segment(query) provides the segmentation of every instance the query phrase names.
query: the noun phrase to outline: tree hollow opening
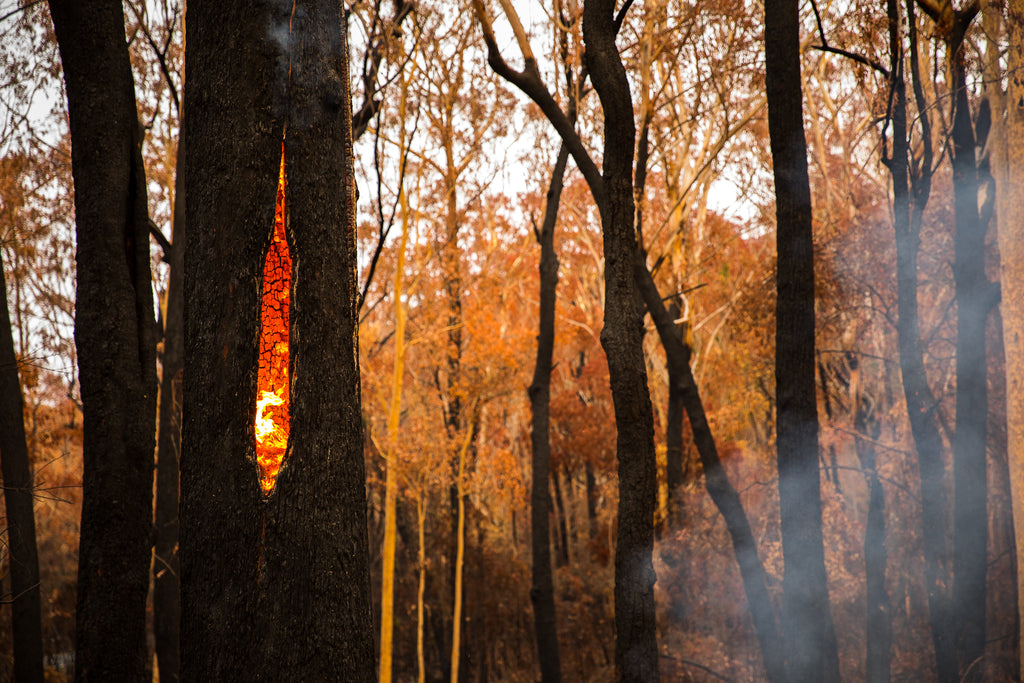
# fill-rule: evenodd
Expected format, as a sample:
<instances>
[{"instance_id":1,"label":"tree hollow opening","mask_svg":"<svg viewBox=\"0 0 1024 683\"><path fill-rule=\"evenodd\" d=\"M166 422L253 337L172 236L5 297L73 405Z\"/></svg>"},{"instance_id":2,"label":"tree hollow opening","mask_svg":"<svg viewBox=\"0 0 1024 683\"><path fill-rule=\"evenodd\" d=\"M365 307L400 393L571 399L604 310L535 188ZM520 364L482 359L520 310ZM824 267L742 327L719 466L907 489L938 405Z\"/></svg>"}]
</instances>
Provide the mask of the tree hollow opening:
<instances>
[{"instance_id":1,"label":"tree hollow opening","mask_svg":"<svg viewBox=\"0 0 1024 683\"><path fill-rule=\"evenodd\" d=\"M263 268L259 344L259 360L255 422L256 454L262 491L269 494L273 489L287 449L290 425L289 364L289 316L292 270L292 264L287 241L285 225L286 176L283 142L273 232Z\"/></svg>"}]
</instances>

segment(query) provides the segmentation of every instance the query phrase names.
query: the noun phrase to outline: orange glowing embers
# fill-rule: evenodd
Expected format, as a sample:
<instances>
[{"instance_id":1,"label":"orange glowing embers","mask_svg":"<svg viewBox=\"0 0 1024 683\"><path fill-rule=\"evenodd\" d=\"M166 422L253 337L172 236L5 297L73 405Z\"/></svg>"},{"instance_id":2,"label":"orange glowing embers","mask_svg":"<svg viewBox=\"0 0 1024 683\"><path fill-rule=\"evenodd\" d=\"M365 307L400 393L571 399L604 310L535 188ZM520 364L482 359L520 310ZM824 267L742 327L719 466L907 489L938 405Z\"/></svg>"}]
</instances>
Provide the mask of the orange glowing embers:
<instances>
[{"instance_id":1,"label":"orange glowing embers","mask_svg":"<svg viewBox=\"0 0 1024 683\"><path fill-rule=\"evenodd\" d=\"M292 264L285 233L285 160L283 144L273 234L264 265L261 304L257 398L255 418L256 456L259 469L261 489L268 494L273 488L287 448L290 422L289 377L289 312Z\"/></svg>"}]
</instances>

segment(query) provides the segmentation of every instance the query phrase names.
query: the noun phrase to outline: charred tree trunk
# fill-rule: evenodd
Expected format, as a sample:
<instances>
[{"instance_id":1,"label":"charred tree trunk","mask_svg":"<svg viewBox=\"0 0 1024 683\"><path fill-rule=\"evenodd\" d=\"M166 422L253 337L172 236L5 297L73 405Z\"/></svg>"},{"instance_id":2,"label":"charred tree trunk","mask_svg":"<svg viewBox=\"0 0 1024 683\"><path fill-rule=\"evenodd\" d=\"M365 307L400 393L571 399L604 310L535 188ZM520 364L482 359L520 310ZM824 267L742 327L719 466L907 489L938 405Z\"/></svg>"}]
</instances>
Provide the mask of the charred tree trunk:
<instances>
[{"instance_id":1,"label":"charred tree trunk","mask_svg":"<svg viewBox=\"0 0 1024 683\"><path fill-rule=\"evenodd\" d=\"M666 441L668 498L670 514L678 517L681 487L692 475L692 469L683 459L684 426L683 413L687 414L693 437L704 472L706 489L722 515L730 534L763 657L767 680L774 682L785 681L785 663L781 636L767 589L767 576L757 553L756 544L740 499L722 467L690 364L691 350L688 340L676 323L681 311L676 303L666 306L646 264L646 254L639 244L634 272L639 294L654 323L664 350L669 381L669 396L667 410ZM647 172L647 125L642 131L637 158L636 185L637 196L642 196ZM643 226L641 211L637 210L637 234L642 236Z\"/></svg>"},{"instance_id":2,"label":"charred tree trunk","mask_svg":"<svg viewBox=\"0 0 1024 683\"><path fill-rule=\"evenodd\" d=\"M324 680L375 681L376 673L371 605L357 350L355 207L347 46L343 10L339 3L301 2L294 3L201 3L189 8L186 60L185 179L189 233L186 293L183 448L181 462L182 678L188 680ZM290 377L291 425L287 453L273 489L264 495L254 457L254 437L261 275L273 228L282 132L287 172L286 231L292 260Z\"/></svg>"},{"instance_id":3,"label":"charred tree trunk","mask_svg":"<svg viewBox=\"0 0 1024 683\"><path fill-rule=\"evenodd\" d=\"M638 252L635 272L641 296L654 322L664 349L673 391L677 393L688 418L704 474L706 489L723 517L730 535L763 658L768 680L777 683L786 681L785 662L781 636L767 588L767 576L757 553L757 546L739 495L729 480L721 463L696 382L689 364L690 352L664 304L645 262L643 252ZM669 424L667 431L676 430L676 424ZM681 423L678 427L681 442Z\"/></svg>"},{"instance_id":4,"label":"charred tree trunk","mask_svg":"<svg viewBox=\"0 0 1024 683\"><path fill-rule=\"evenodd\" d=\"M955 214L954 259L953 269L957 309L956 376L956 425L953 448L954 504L953 595L959 673L964 674L984 655L986 624L986 576L988 563L987 456L986 452L988 407L985 325L988 314L996 302L995 291L985 274L985 228L980 224L978 206L978 179L975 151L975 136L968 99L964 45L965 32L979 8L974 2L972 11L958 12L947 42L954 103L951 134Z\"/></svg>"},{"instance_id":5,"label":"charred tree trunk","mask_svg":"<svg viewBox=\"0 0 1024 683\"><path fill-rule=\"evenodd\" d=\"M907 136L907 100L900 45L898 8L893 0L889 0L890 47L892 68L890 72L893 92L892 119L893 132L891 156L887 162L893 182L893 210L897 260L897 333L903 390L912 434L916 446L921 489L922 527L925 561L925 579L929 605L929 617L938 678L946 683L956 680L956 665L951 630L952 626L948 592L948 550L946 526L947 502L941 440L936 419L937 401L928 384L924 364L918 312L918 255L923 212L930 194L932 157L930 123L919 71L914 0L907 0L911 74L920 117L923 151L920 167L913 176L910 171Z\"/></svg>"},{"instance_id":6,"label":"charred tree trunk","mask_svg":"<svg viewBox=\"0 0 1024 683\"><path fill-rule=\"evenodd\" d=\"M532 580L530 596L533 604L535 630L542 683L558 683L561 679L561 671L551 563L550 516L548 481L550 467L550 384L555 334L555 309L558 278L558 261L554 246L554 236L564 174L568 159L568 151L563 143L559 150L547 193L544 218L537 236L541 251L539 267L540 282L538 343L534 374L529 390L532 417L531 432L532 460L531 507Z\"/></svg>"},{"instance_id":7,"label":"charred tree trunk","mask_svg":"<svg viewBox=\"0 0 1024 683\"><path fill-rule=\"evenodd\" d=\"M885 575L887 562L884 494L876 468L876 456L873 445L864 439L857 439L857 452L861 465L866 474L869 495L864 548L867 605L866 680L871 683L886 683L890 680L892 636L892 620L888 595L885 586ZM878 437L877 429L873 430L859 411L854 421L857 432L872 439Z\"/></svg>"},{"instance_id":8,"label":"charred tree trunk","mask_svg":"<svg viewBox=\"0 0 1024 683\"><path fill-rule=\"evenodd\" d=\"M593 466L588 462L584 462L585 474L586 506L587 507L588 529L589 534L588 540L594 539L598 532L597 507L597 502L596 498L597 494L596 481L593 470Z\"/></svg>"},{"instance_id":9,"label":"charred tree trunk","mask_svg":"<svg viewBox=\"0 0 1024 683\"><path fill-rule=\"evenodd\" d=\"M556 546L558 551L557 566L568 566L570 562L570 545L568 515L557 467L549 472L552 496L548 497L555 513L554 520L557 525L557 542Z\"/></svg>"},{"instance_id":10,"label":"charred tree trunk","mask_svg":"<svg viewBox=\"0 0 1024 683\"><path fill-rule=\"evenodd\" d=\"M837 681L839 677L837 644L830 612L823 544L814 354L815 344L815 300L811 202L803 127L797 0L769 0L765 5L765 43L768 120L775 181L777 228L776 386L777 407L777 439L782 542L785 567L782 618L789 681Z\"/></svg>"},{"instance_id":11,"label":"charred tree trunk","mask_svg":"<svg viewBox=\"0 0 1024 683\"><path fill-rule=\"evenodd\" d=\"M676 363L668 361L668 351L666 351L666 363L668 374L668 386L669 392L666 415L665 441L666 445L666 482L669 513L672 519L678 520L682 504L682 487L685 482L684 451L684 406L682 386L683 381ZM659 292L658 305L652 308L653 301L649 299L644 290L644 284L642 280L638 282L648 310L654 320L658 312L658 308L664 309ZM677 328L671 331L665 330L687 351ZM667 311L673 322L679 315L679 307L674 305ZM656 324L663 347L677 344L670 340L667 345L661 330ZM639 266L646 270L646 263L641 262ZM642 279L643 273L637 273ZM644 259L642 252L639 258Z\"/></svg>"},{"instance_id":12,"label":"charred tree trunk","mask_svg":"<svg viewBox=\"0 0 1024 683\"><path fill-rule=\"evenodd\" d=\"M33 475L27 447L24 417L24 404L6 292L6 284L2 259L0 254L0 468L6 512L7 540L9 559L14 666L14 681L31 683L44 681L40 583L33 503Z\"/></svg>"},{"instance_id":13,"label":"charred tree trunk","mask_svg":"<svg viewBox=\"0 0 1024 683\"><path fill-rule=\"evenodd\" d=\"M618 532L615 553L615 665L620 681L650 681L659 677L653 588L655 580L652 558L654 535L653 519L657 494L657 470L653 436L653 411L648 390L643 346L642 312L633 271L638 246L634 227L633 156L636 133L629 83L614 40L623 17L616 17L612 0L586 0L583 12L583 32L586 49L586 65L604 109L604 146L603 170L599 171L573 128L572 119L564 113L544 85L518 17L510 16L526 63L522 72L511 69L501 56L486 9L480 0L472 2L488 48L488 62L494 70L534 100L559 134L587 182L601 215L605 269L605 316L601 339L609 366L610 382L616 419L619 486ZM510 4L505 11L514 15Z\"/></svg>"},{"instance_id":14,"label":"charred tree trunk","mask_svg":"<svg viewBox=\"0 0 1024 683\"><path fill-rule=\"evenodd\" d=\"M891 656L893 632L889 597L885 585L885 578L887 561L884 493L876 466L876 453L874 443L880 434L880 426L875 417L875 406L870 396L862 390L861 374L857 357L850 356L850 393L854 407L854 430L857 435L856 452L868 486L868 504L864 547L867 619L866 625L865 680L870 683L889 683L891 676Z\"/></svg>"},{"instance_id":15,"label":"charred tree trunk","mask_svg":"<svg viewBox=\"0 0 1024 683\"><path fill-rule=\"evenodd\" d=\"M153 578L154 639L160 680L174 683L180 679L180 565L178 557L179 529L178 503L179 499L179 460L181 437L181 401L183 354L185 235L184 217L183 144L179 141L172 234L173 245L169 254L170 270L166 302L160 392L156 474L155 531Z\"/></svg>"},{"instance_id":16,"label":"charred tree trunk","mask_svg":"<svg viewBox=\"0 0 1024 683\"><path fill-rule=\"evenodd\" d=\"M656 458L653 437L653 411L648 390L642 343L642 313L633 271L637 243L635 235L632 172L636 133L629 83L615 44L617 29L612 0L587 0L582 14L587 67L604 110L603 197L598 199L602 221L606 300L601 340L608 362L616 422L619 487L618 533L615 554L615 582L616 670L619 681L651 681L659 678L654 595L655 575L652 560L654 535L653 522L657 491Z\"/></svg>"},{"instance_id":17,"label":"charred tree trunk","mask_svg":"<svg viewBox=\"0 0 1024 683\"><path fill-rule=\"evenodd\" d=\"M110 0L53 0L50 7L63 65L71 132L77 232L77 284L75 330L84 418L83 489L77 601L76 680L141 680L147 672L146 609L151 549L155 417L156 407L155 328L149 257L148 206L136 104L121 4Z\"/></svg>"}]
</instances>

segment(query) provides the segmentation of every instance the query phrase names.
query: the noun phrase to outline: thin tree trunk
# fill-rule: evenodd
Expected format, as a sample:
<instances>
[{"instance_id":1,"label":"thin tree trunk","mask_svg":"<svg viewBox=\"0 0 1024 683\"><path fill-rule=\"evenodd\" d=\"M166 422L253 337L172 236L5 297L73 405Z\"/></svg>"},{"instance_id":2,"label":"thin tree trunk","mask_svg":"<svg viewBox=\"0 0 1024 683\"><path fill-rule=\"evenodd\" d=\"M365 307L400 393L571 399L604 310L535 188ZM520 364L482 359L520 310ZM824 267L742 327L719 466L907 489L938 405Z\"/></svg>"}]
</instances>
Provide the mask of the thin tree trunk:
<instances>
[{"instance_id":1,"label":"thin tree trunk","mask_svg":"<svg viewBox=\"0 0 1024 683\"><path fill-rule=\"evenodd\" d=\"M995 303L994 291L985 274L985 227L979 224L978 201L978 180L975 153L975 138L967 92L964 37L973 15L958 13L954 28L947 38L947 57L950 61L954 107L951 132L955 217L955 251L953 269L957 309L956 376L956 427L953 446L954 508L953 592L958 663L961 675L983 657L985 647L987 547L988 535L986 438L988 407L985 325L988 314Z\"/></svg>"},{"instance_id":2,"label":"thin tree trunk","mask_svg":"<svg viewBox=\"0 0 1024 683\"><path fill-rule=\"evenodd\" d=\"M865 679L868 683L888 683L891 677L892 615L885 580L887 562L884 491L877 473L875 443L881 430L875 416L875 407L869 395L863 391L858 358L851 357L850 395L854 403L854 431L861 438L856 438L856 450L868 487L868 505L864 546L867 615L866 626Z\"/></svg>"},{"instance_id":3,"label":"thin tree trunk","mask_svg":"<svg viewBox=\"0 0 1024 683\"><path fill-rule=\"evenodd\" d=\"M385 479L384 532L382 555L382 589L380 624L380 652L379 675L380 683L390 683L392 678L395 559L397 530L396 523L398 485L397 458L405 354L406 350L405 341L406 308L402 298L406 251L410 229L408 198L403 187L399 187L399 199L402 212L403 229L399 244L394 282L395 342L393 375L387 427L387 455ZM400 105L400 110L404 119L407 90L403 89ZM400 157L405 151L404 129L399 150Z\"/></svg>"},{"instance_id":4,"label":"thin tree trunk","mask_svg":"<svg viewBox=\"0 0 1024 683\"><path fill-rule=\"evenodd\" d=\"M178 557L179 529L178 503L179 499L179 460L181 431L184 306L183 278L185 243L184 206L184 148L179 140L173 220L169 283L167 291L159 407L159 422L157 452L155 520L155 538L153 572L154 641L160 680L174 683L180 679L180 644L179 639L180 617L180 565Z\"/></svg>"},{"instance_id":5,"label":"thin tree trunk","mask_svg":"<svg viewBox=\"0 0 1024 683\"><path fill-rule=\"evenodd\" d=\"M589 462L585 462L586 496L587 513L589 528L589 539L594 539L598 533L597 510L596 498L597 494L596 482L592 466Z\"/></svg>"},{"instance_id":6,"label":"thin tree trunk","mask_svg":"<svg viewBox=\"0 0 1024 683\"><path fill-rule=\"evenodd\" d=\"M454 560L454 582L453 587L454 595L450 683L458 683L461 654L461 641L463 609L463 584L465 541L465 508L464 479L467 454L473 435L474 429L467 429L464 441L458 453L457 460L457 478L456 482L458 490L457 503L456 553Z\"/></svg>"},{"instance_id":7,"label":"thin tree trunk","mask_svg":"<svg viewBox=\"0 0 1024 683\"><path fill-rule=\"evenodd\" d=\"M768 0L765 5L765 50L769 132L774 168L777 224L776 390L779 490L784 567L782 621L789 681L815 683L839 681L837 644L829 607L828 585L824 562L814 355L815 343L815 299L811 201L803 126L797 0Z\"/></svg>"},{"instance_id":8,"label":"thin tree trunk","mask_svg":"<svg viewBox=\"0 0 1024 683\"><path fill-rule=\"evenodd\" d=\"M856 445L861 465L867 474L869 495L864 547L867 609L865 670L867 683L888 683L891 674L892 620L889 599L885 586L885 575L887 563L884 492L877 474L874 447L861 438ZM861 427L858 432L864 433Z\"/></svg>"},{"instance_id":9,"label":"thin tree trunk","mask_svg":"<svg viewBox=\"0 0 1024 683\"><path fill-rule=\"evenodd\" d=\"M605 270L605 311L601 341L607 358L616 421L619 498L617 541L615 551L615 666L620 682L643 682L657 680L659 667L655 615L654 584L656 579L652 559L654 536L653 522L657 492L657 469L653 435L653 411L648 390L643 345L642 315L633 271L636 248L632 171L636 131L629 83L616 46L615 3L611 0L586 0L582 14L587 67L602 104L604 120L603 192L595 193L601 213Z\"/></svg>"},{"instance_id":10,"label":"thin tree trunk","mask_svg":"<svg viewBox=\"0 0 1024 683\"><path fill-rule=\"evenodd\" d=\"M566 508L558 471L556 467L549 474L552 495L549 495L549 500L555 512L554 520L557 526L557 547L558 555L557 566L568 566L570 562L570 542L568 528Z\"/></svg>"},{"instance_id":11,"label":"thin tree trunk","mask_svg":"<svg viewBox=\"0 0 1024 683\"><path fill-rule=\"evenodd\" d=\"M561 673L551 560L550 515L548 480L550 465L550 383L555 335L555 309L558 278L558 261L554 246L554 237L563 178L568 159L568 149L563 143L559 149L547 193L544 218L537 237L541 250L539 267L540 283L539 326L535 370L529 390L532 417L531 432L532 459L531 508L532 583L530 596L533 606L536 642L542 683L558 683L561 679Z\"/></svg>"},{"instance_id":12,"label":"thin tree trunk","mask_svg":"<svg viewBox=\"0 0 1024 683\"><path fill-rule=\"evenodd\" d=\"M75 329L84 420L83 447L83 488L76 621L76 680L141 680L147 673L146 609L152 541L154 452L157 386L155 360L156 345L149 257L149 221L140 132L121 3L110 0L52 0L50 7L63 65L71 133L77 233L77 283Z\"/></svg>"},{"instance_id":13,"label":"thin tree trunk","mask_svg":"<svg viewBox=\"0 0 1024 683\"><path fill-rule=\"evenodd\" d=\"M684 404L681 378L673 363L667 363L669 378L669 393L667 406L665 438L666 446L666 475L668 507L671 519L679 515L683 501L681 488L685 481L683 457L683 434ZM662 340L663 347L667 344ZM647 309L650 310L650 302Z\"/></svg>"},{"instance_id":14,"label":"thin tree trunk","mask_svg":"<svg viewBox=\"0 0 1024 683\"><path fill-rule=\"evenodd\" d=\"M425 518L426 508L424 494L420 493L417 499L418 567L417 608L417 683L424 683L426 674L424 639L425 616L424 609L424 597L426 584Z\"/></svg>"},{"instance_id":15,"label":"thin tree trunk","mask_svg":"<svg viewBox=\"0 0 1024 683\"><path fill-rule=\"evenodd\" d=\"M440 245L443 283L447 308L447 340L445 362L446 377L445 392L447 403L445 415L445 424L449 442L453 443L465 431L470 429L463 417L463 400L465 393L461 370L463 346L462 328L463 324L461 255L459 245L458 178L454 156L454 139L449 127L443 143L446 162L445 189L446 193L445 202L446 207L444 244ZM448 552L450 572L449 580L453 590L457 579L456 558L459 542L459 509L463 502L459 500L458 469L459 450L453 448L449 454L449 464L452 481L449 485L449 509L450 531ZM461 601L463 596L453 596L453 603ZM457 629L452 625L452 634Z\"/></svg>"},{"instance_id":16,"label":"thin tree trunk","mask_svg":"<svg viewBox=\"0 0 1024 683\"><path fill-rule=\"evenodd\" d=\"M946 522L948 504L945 487L945 471L942 461L942 443L936 420L937 401L928 384L924 364L918 312L918 254L923 213L930 194L932 157L929 115L921 80L918 56L914 0L907 0L907 21L910 31L910 68L920 124L923 153L916 177L910 174L907 138L907 102L901 62L898 10L890 0L889 12L893 92L892 124L893 130L892 153L888 164L893 183L893 215L897 257L897 334L903 390L912 434L916 447L921 490L922 527L925 561L925 576L933 648L939 680L948 683L955 680L956 665L948 591L948 550Z\"/></svg>"},{"instance_id":17,"label":"thin tree trunk","mask_svg":"<svg viewBox=\"0 0 1024 683\"><path fill-rule=\"evenodd\" d=\"M0 465L5 503L11 596L11 622L13 638L14 681L30 683L40 683L44 680L43 663L40 580L33 503L33 475L27 447L24 418L24 402L13 338L2 257L0 252Z\"/></svg>"}]
</instances>

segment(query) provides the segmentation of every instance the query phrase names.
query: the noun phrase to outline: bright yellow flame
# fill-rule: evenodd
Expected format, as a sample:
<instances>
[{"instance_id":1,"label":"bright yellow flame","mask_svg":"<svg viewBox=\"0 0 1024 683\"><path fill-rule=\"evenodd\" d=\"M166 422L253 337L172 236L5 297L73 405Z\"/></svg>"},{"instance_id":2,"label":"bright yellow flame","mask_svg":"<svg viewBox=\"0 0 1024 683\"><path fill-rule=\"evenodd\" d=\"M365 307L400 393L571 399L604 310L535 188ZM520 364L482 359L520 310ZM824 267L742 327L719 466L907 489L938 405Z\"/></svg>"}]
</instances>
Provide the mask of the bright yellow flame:
<instances>
[{"instance_id":1,"label":"bright yellow flame","mask_svg":"<svg viewBox=\"0 0 1024 683\"><path fill-rule=\"evenodd\" d=\"M285 188L286 184L284 150L282 144L282 152L273 236L267 254L264 266L261 305L257 401L254 425L256 441L256 457L259 468L261 489L268 494L273 488L287 448L290 423L289 370L289 316L292 267L285 230Z\"/></svg>"},{"instance_id":2,"label":"bright yellow flame","mask_svg":"<svg viewBox=\"0 0 1024 683\"><path fill-rule=\"evenodd\" d=\"M273 419L270 415L265 414L267 407L279 406L283 404L284 400L277 394L267 391L262 391L261 396L257 403L255 426L255 435L258 443L262 444L266 441L270 443L276 442L280 437L280 430L277 429Z\"/></svg>"}]
</instances>

